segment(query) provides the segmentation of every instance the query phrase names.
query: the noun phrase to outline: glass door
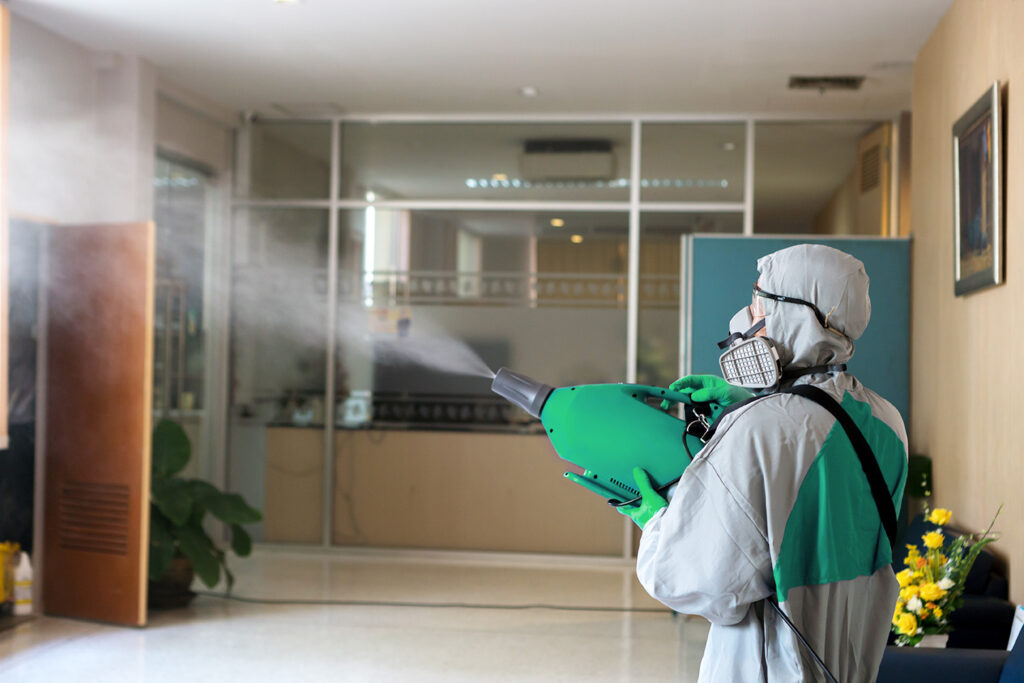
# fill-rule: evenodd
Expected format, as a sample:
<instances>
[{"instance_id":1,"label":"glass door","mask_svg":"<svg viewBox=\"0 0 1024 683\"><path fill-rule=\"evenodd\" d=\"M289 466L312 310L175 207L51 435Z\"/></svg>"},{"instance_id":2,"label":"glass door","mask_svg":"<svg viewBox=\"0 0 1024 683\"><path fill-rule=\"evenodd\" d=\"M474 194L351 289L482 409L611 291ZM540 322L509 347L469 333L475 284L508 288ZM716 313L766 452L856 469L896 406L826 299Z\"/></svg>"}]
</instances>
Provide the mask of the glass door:
<instances>
[{"instance_id":1,"label":"glass door","mask_svg":"<svg viewBox=\"0 0 1024 683\"><path fill-rule=\"evenodd\" d=\"M154 331L153 402L154 418L172 418L184 427L190 438L193 456L186 471L189 476L201 475L206 458L207 407L203 404L206 379L204 305L209 196L212 189L212 176L197 167L158 155L156 162L154 184L154 217L157 228Z\"/></svg>"}]
</instances>

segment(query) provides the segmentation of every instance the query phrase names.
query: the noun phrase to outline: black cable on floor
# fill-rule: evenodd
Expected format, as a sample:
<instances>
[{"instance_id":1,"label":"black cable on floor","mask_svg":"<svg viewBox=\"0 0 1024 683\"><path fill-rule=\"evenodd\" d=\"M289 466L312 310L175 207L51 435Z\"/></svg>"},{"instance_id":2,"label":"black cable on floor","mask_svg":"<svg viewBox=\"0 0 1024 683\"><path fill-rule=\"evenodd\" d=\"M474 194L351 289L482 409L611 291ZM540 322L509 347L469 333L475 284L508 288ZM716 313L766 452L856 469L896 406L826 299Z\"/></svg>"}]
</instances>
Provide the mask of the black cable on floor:
<instances>
[{"instance_id":1,"label":"black cable on floor","mask_svg":"<svg viewBox=\"0 0 1024 683\"><path fill-rule=\"evenodd\" d=\"M558 611L581 612L647 613L668 614L675 614L669 610L662 608L593 606L580 606L539 603L505 605L501 604L446 602L373 601L365 600L333 600L252 598L229 594L206 591L195 591L199 595L252 604L277 605L351 606L371 607L436 608L453 608L503 610L523 610L538 609Z\"/></svg>"}]
</instances>

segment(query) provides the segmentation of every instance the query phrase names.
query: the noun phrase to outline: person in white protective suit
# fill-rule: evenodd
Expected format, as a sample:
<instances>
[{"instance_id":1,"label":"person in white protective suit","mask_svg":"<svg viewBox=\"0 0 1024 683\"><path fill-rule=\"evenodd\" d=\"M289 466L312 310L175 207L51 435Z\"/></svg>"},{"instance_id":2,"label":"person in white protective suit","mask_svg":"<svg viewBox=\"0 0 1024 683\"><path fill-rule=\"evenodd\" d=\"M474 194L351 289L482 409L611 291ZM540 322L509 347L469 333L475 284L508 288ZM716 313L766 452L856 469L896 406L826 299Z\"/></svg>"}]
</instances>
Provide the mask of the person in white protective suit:
<instances>
[{"instance_id":1,"label":"person in white protective suit","mask_svg":"<svg viewBox=\"0 0 1024 683\"><path fill-rule=\"evenodd\" d=\"M699 615L712 622L698 680L734 683L830 680L812 650L836 680L846 683L875 680L888 635L899 588L891 567L890 528L883 526L882 499L898 511L907 474L907 437L902 417L892 405L844 370L870 317L867 275L859 259L823 245L798 245L761 257L752 305L740 311L730 323L731 341L763 334L777 350L781 384L761 392L766 396L742 402L744 390L713 376L689 376L672 385L697 400L737 403L716 423L714 433L683 474L669 502L657 496L642 469L635 472L645 500L633 517L643 529L637 562L637 578L653 597L679 613ZM863 435L877 463L875 494L849 433L827 409L804 396L775 391L804 384L819 388L837 401ZM776 605L787 615L795 629L783 622Z\"/></svg>"}]
</instances>

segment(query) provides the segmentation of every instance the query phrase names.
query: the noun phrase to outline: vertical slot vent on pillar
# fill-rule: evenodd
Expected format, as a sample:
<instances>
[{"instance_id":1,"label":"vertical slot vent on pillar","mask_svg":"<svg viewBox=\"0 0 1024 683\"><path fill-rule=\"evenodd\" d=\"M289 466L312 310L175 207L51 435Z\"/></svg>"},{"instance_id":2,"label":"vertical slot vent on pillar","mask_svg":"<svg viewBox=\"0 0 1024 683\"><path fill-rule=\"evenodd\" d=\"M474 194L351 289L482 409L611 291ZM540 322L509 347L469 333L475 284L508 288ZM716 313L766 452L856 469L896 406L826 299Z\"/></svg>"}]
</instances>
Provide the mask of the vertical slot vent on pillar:
<instances>
[{"instance_id":1,"label":"vertical slot vent on pillar","mask_svg":"<svg viewBox=\"0 0 1024 683\"><path fill-rule=\"evenodd\" d=\"M127 485L78 482L69 482L62 485L59 507L59 543L63 549L120 555L127 555L128 541L130 491Z\"/></svg>"},{"instance_id":2,"label":"vertical slot vent on pillar","mask_svg":"<svg viewBox=\"0 0 1024 683\"><path fill-rule=\"evenodd\" d=\"M875 145L862 152L861 156L860 173L860 190L862 194L871 191L879 185L881 173L881 150L879 145Z\"/></svg>"}]
</instances>

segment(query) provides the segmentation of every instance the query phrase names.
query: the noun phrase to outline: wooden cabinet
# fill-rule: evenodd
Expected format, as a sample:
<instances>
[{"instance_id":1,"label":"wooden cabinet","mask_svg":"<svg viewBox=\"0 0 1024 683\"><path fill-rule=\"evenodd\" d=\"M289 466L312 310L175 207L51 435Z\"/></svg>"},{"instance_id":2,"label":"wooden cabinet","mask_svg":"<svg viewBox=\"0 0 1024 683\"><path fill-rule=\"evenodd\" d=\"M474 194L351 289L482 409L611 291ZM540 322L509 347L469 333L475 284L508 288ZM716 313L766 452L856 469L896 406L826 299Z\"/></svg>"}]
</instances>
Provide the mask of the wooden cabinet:
<instances>
[{"instance_id":1,"label":"wooden cabinet","mask_svg":"<svg viewBox=\"0 0 1024 683\"><path fill-rule=\"evenodd\" d=\"M279 426L266 428L263 541L273 543L291 543L320 544L322 540L323 465L324 445L324 429Z\"/></svg>"}]
</instances>

